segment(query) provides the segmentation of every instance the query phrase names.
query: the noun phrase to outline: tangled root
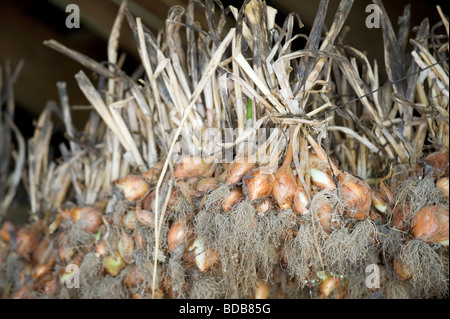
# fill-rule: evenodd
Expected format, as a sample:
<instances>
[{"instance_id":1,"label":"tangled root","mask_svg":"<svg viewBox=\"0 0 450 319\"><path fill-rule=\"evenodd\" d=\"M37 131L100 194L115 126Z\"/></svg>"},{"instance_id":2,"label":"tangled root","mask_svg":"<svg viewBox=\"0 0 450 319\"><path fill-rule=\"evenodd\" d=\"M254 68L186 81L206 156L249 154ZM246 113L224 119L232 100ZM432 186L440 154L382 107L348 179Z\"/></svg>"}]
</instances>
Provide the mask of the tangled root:
<instances>
[{"instance_id":1,"label":"tangled root","mask_svg":"<svg viewBox=\"0 0 450 319\"><path fill-rule=\"evenodd\" d=\"M5 279L7 283L12 283L12 287L11 288L15 289L19 287L20 283L20 273L17 269L23 269L24 265L24 261L17 255L14 253L10 253L7 258L5 262L1 267L2 267L0 274L3 272L4 274L4 279Z\"/></svg>"},{"instance_id":2,"label":"tangled root","mask_svg":"<svg viewBox=\"0 0 450 319\"><path fill-rule=\"evenodd\" d=\"M405 235L400 231L396 229L387 227L384 225L378 225L377 228L378 240L381 246L381 250L385 259L389 259L394 257L398 255L401 249Z\"/></svg>"},{"instance_id":3,"label":"tangled root","mask_svg":"<svg viewBox=\"0 0 450 319\"><path fill-rule=\"evenodd\" d=\"M128 274L128 271L124 270L119 273L119 275L115 277L106 274L104 277L97 277L97 280L94 281L92 285L88 287L84 287L80 285L79 298L84 299L122 299L130 297L128 291L123 285L124 277Z\"/></svg>"},{"instance_id":4,"label":"tangled root","mask_svg":"<svg viewBox=\"0 0 450 319\"><path fill-rule=\"evenodd\" d=\"M404 282L397 280L393 279L388 282L388 285L386 289L386 296L384 296L388 299L409 299L413 298L412 291L413 289L410 283Z\"/></svg>"},{"instance_id":5,"label":"tangled root","mask_svg":"<svg viewBox=\"0 0 450 319\"><path fill-rule=\"evenodd\" d=\"M294 239L290 240L285 243L284 250L287 262L287 270L290 276L294 276L299 284L303 285L309 276L312 269L320 269L322 268L315 241L315 237L314 230L311 223L313 221L307 221L307 223L299 226L297 235ZM316 226L316 234L319 244L319 248L323 247L323 242L326 235L324 231Z\"/></svg>"},{"instance_id":6,"label":"tangled root","mask_svg":"<svg viewBox=\"0 0 450 319\"><path fill-rule=\"evenodd\" d=\"M436 297L441 298L448 295L448 263L428 244L420 240L412 240L402 247L399 257L405 265L412 277L410 280L411 283L417 291L420 297L427 297L425 298Z\"/></svg>"},{"instance_id":7,"label":"tangled root","mask_svg":"<svg viewBox=\"0 0 450 319\"><path fill-rule=\"evenodd\" d=\"M213 201L217 205L219 194L224 197L227 191L220 188L212 193L214 201L208 199L204 209L198 213L194 221L194 233L203 238L207 249L214 249L218 251L220 264L222 268L223 286L226 298L242 298L251 297L256 286L259 278L271 278L274 265L279 261L278 248L282 243L282 236L292 227L294 218L293 212L289 210L280 212L270 211L262 216L257 214L256 210L251 203L244 201L235 206L229 214L224 214L218 209L207 210L214 206Z\"/></svg>"},{"instance_id":8,"label":"tangled root","mask_svg":"<svg viewBox=\"0 0 450 319\"><path fill-rule=\"evenodd\" d=\"M91 253L86 254L83 259L80 265L80 285L87 286L92 285L96 278L100 277L101 273L103 269L102 259L96 256L95 253L89 252Z\"/></svg>"},{"instance_id":9,"label":"tangled root","mask_svg":"<svg viewBox=\"0 0 450 319\"><path fill-rule=\"evenodd\" d=\"M346 275L354 268L362 265L375 264L378 262L378 251L375 246L376 228L373 222L369 220L365 220L357 223L350 232L346 227L332 232L324 243L322 250L324 258L324 262L327 269L335 274Z\"/></svg>"},{"instance_id":10,"label":"tangled root","mask_svg":"<svg viewBox=\"0 0 450 319\"><path fill-rule=\"evenodd\" d=\"M172 292L174 298L181 299L186 297L185 294L184 289L186 285L186 276L185 272L186 268L185 267L185 263L180 259L170 258L165 272L164 271L164 276L163 280L171 285L166 288L170 288Z\"/></svg>"},{"instance_id":11,"label":"tangled root","mask_svg":"<svg viewBox=\"0 0 450 319\"><path fill-rule=\"evenodd\" d=\"M74 248L81 248L89 246L89 245L94 243L95 239L95 234L88 232L87 233L84 229L84 224L83 226L82 223L72 224L67 231L68 241L69 239L69 245Z\"/></svg>"},{"instance_id":12,"label":"tangled root","mask_svg":"<svg viewBox=\"0 0 450 319\"><path fill-rule=\"evenodd\" d=\"M205 276L198 280L193 282L190 292L189 297L191 299L221 299L225 297L224 292L223 286L223 282L215 277Z\"/></svg>"},{"instance_id":13,"label":"tangled root","mask_svg":"<svg viewBox=\"0 0 450 319\"><path fill-rule=\"evenodd\" d=\"M406 180L400 184L396 192L397 204L408 204L410 207L410 211L408 217L408 221L422 208L429 205L438 205L449 206L449 201L443 195L441 190L436 186L433 178L428 176L427 176L420 180L416 175Z\"/></svg>"},{"instance_id":14,"label":"tangled root","mask_svg":"<svg viewBox=\"0 0 450 319\"><path fill-rule=\"evenodd\" d=\"M216 189L211 192L207 197L205 201L203 209L206 210L210 211L215 210L215 211L219 210L223 202L224 198L228 195L230 191L229 187L225 184L222 184Z\"/></svg>"},{"instance_id":15,"label":"tangled root","mask_svg":"<svg viewBox=\"0 0 450 319\"><path fill-rule=\"evenodd\" d=\"M171 209L169 213L170 214L168 217L173 220L177 220L184 217L186 214L190 214L194 212L195 209L193 204L189 201L181 194L178 196L178 200L175 206Z\"/></svg>"}]
</instances>

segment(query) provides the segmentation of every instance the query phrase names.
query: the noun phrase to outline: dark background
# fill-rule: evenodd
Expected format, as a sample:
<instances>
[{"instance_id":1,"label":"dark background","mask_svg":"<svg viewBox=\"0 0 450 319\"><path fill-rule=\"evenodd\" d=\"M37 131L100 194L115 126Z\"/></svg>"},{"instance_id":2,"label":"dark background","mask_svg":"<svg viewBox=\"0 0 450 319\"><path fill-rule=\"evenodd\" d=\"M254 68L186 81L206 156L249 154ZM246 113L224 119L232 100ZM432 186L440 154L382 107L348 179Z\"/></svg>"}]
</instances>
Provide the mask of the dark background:
<instances>
[{"instance_id":1,"label":"dark background","mask_svg":"<svg viewBox=\"0 0 450 319\"><path fill-rule=\"evenodd\" d=\"M66 81L71 105L86 105L87 102L78 88L74 76L82 67L78 63L43 45L43 40L54 39L63 44L98 61L106 61L107 40L121 0L0 0L0 65L4 66L8 60L14 68L21 58L26 62L15 87L16 114L15 121L27 139L33 133L33 120L37 118L48 100L58 100L56 81ZM365 9L371 2L367 0L356 0L346 23L351 29L346 39L347 43L367 53L370 63L376 58L380 67L383 63L383 51L381 29L369 29L365 27L365 20L368 14ZM163 28L169 7L173 5L187 6L188 0L129 0L130 11L136 16L140 16L145 24L154 32ZM444 1L428 0L383 1L395 29L397 26L397 17L401 15L406 4L411 3L411 26L418 25L426 16L432 25L440 21L435 5L440 4L445 12ZM297 12L305 26L300 32L308 34L316 13L319 0L299 1L267 0L267 4L278 9L277 22L281 26L288 12ZM130 75L139 64L135 42L125 22L120 41L120 51L127 53L124 69ZM72 3L79 5L81 16L81 29L69 29L65 27L65 21L68 14L65 10L66 6ZM76 126L80 129L89 111L78 110L73 113ZM339 2L335 0L330 0L326 22L330 25ZM232 4L239 8L243 1L222 1L224 5Z\"/></svg>"}]
</instances>

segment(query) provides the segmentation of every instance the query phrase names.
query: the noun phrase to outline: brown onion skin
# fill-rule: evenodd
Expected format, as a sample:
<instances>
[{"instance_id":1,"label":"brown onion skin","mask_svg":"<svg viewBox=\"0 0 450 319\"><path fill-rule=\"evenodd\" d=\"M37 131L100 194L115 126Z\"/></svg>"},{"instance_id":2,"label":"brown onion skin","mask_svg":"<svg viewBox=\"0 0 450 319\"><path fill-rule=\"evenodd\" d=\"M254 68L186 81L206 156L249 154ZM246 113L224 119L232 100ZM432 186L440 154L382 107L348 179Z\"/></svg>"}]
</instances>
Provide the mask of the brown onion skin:
<instances>
[{"instance_id":1,"label":"brown onion skin","mask_svg":"<svg viewBox=\"0 0 450 319\"><path fill-rule=\"evenodd\" d=\"M302 186L301 187L300 183L295 192L293 206L294 208L294 212L299 215L301 215L305 213L308 209L309 204L309 200L307 194Z\"/></svg>"},{"instance_id":2,"label":"brown onion skin","mask_svg":"<svg viewBox=\"0 0 450 319\"><path fill-rule=\"evenodd\" d=\"M265 281L260 280L259 279L258 284L254 292L254 299L267 299L269 298L270 288L269 284Z\"/></svg>"},{"instance_id":3,"label":"brown onion skin","mask_svg":"<svg viewBox=\"0 0 450 319\"><path fill-rule=\"evenodd\" d=\"M163 160L162 160L156 164L151 168L147 171L140 175L150 184L155 184L157 181L159 177L160 172L163 167L165 161Z\"/></svg>"},{"instance_id":4,"label":"brown onion skin","mask_svg":"<svg viewBox=\"0 0 450 319\"><path fill-rule=\"evenodd\" d=\"M45 275L50 273L50 266L46 264L39 264L34 268L32 276L32 279L37 280Z\"/></svg>"},{"instance_id":5,"label":"brown onion skin","mask_svg":"<svg viewBox=\"0 0 450 319\"><path fill-rule=\"evenodd\" d=\"M430 154L424 158L417 161L417 166L416 168L418 175L423 177L427 176L431 176L437 178L439 178L445 175L448 175L449 169L449 153L446 149L441 151L438 151Z\"/></svg>"},{"instance_id":6,"label":"brown onion skin","mask_svg":"<svg viewBox=\"0 0 450 319\"><path fill-rule=\"evenodd\" d=\"M201 273L206 273L210 268L214 266L219 259L219 254L217 250L204 248L204 244L202 239L197 237L193 241L191 245L187 248L183 256L183 259L186 264L186 267L189 268L195 265L199 269Z\"/></svg>"},{"instance_id":7,"label":"brown onion skin","mask_svg":"<svg viewBox=\"0 0 450 319\"><path fill-rule=\"evenodd\" d=\"M136 288L140 282L144 282L145 279L144 276L143 272L138 270L136 265L133 265L130 271L125 278L124 283L126 287L131 288Z\"/></svg>"},{"instance_id":8,"label":"brown onion skin","mask_svg":"<svg viewBox=\"0 0 450 319\"><path fill-rule=\"evenodd\" d=\"M2 239L5 243L9 243L11 239L11 237L14 237L16 232L16 228L13 223L9 221L5 221L2 226L0 230L0 239Z\"/></svg>"},{"instance_id":9,"label":"brown onion skin","mask_svg":"<svg viewBox=\"0 0 450 319\"><path fill-rule=\"evenodd\" d=\"M19 255L29 261L30 259L30 255L37 247L38 243L38 236L33 229L26 227L28 228L21 228L17 233L14 249Z\"/></svg>"},{"instance_id":10,"label":"brown onion skin","mask_svg":"<svg viewBox=\"0 0 450 319\"><path fill-rule=\"evenodd\" d=\"M134 250L134 242L133 238L124 231L122 231L121 237L118 243L118 251L120 255L125 262L130 263L134 260L133 254Z\"/></svg>"},{"instance_id":11,"label":"brown onion skin","mask_svg":"<svg viewBox=\"0 0 450 319\"><path fill-rule=\"evenodd\" d=\"M155 227L155 217L153 212L152 211L137 209L136 212L136 218L139 223L145 226L148 226Z\"/></svg>"},{"instance_id":12,"label":"brown onion skin","mask_svg":"<svg viewBox=\"0 0 450 319\"><path fill-rule=\"evenodd\" d=\"M346 211L347 216L361 220L367 219L369 217L372 199L372 191L369 185L363 181L355 177L349 173L344 172L339 175L340 190L341 194L345 201L348 210Z\"/></svg>"},{"instance_id":13,"label":"brown onion skin","mask_svg":"<svg viewBox=\"0 0 450 319\"><path fill-rule=\"evenodd\" d=\"M372 195L372 204L375 209L381 213L386 213L388 210L388 203L384 200L382 195L378 192L373 192Z\"/></svg>"},{"instance_id":14,"label":"brown onion skin","mask_svg":"<svg viewBox=\"0 0 450 319\"><path fill-rule=\"evenodd\" d=\"M395 258L393 262L394 268L398 279L399 279L402 281L406 281L412 278L412 275L406 266L406 264L399 258Z\"/></svg>"},{"instance_id":15,"label":"brown onion skin","mask_svg":"<svg viewBox=\"0 0 450 319\"><path fill-rule=\"evenodd\" d=\"M278 206L282 209L287 209L291 207L293 203L294 199L295 192L297 188L297 185L292 170L289 166L285 167L284 168L284 164L277 172L275 175L275 179L272 190L272 194Z\"/></svg>"},{"instance_id":16,"label":"brown onion skin","mask_svg":"<svg viewBox=\"0 0 450 319\"><path fill-rule=\"evenodd\" d=\"M327 297L340 285L341 279L340 277L328 275L326 279L320 283L319 288L320 286L320 294L319 298L325 298Z\"/></svg>"},{"instance_id":17,"label":"brown onion skin","mask_svg":"<svg viewBox=\"0 0 450 319\"><path fill-rule=\"evenodd\" d=\"M218 188L220 184L218 179L211 177L209 178L204 178L198 181L195 186L195 190L196 194L194 194L198 197L200 197Z\"/></svg>"},{"instance_id":18,"label":"brown onion skin","mask_svg":"<svg viewBox=\"0 0 450 319\"><path fill-rule=\"evenodd\" d=\"M55 253L54 246L49 236L44 236L46 237L42 238L39 244L36 249L33 253L32 259L34 264L47 264L51 267L54 265L55 261Z\"/></svg>"},{"instance_id":19,"label":"brown onion skin","mask_svg":"<svg viewBox=\"0 0 450 319\"><path fill-rule=\"evenodd\" d=\"M228 169L227 180L227 184L229 185L233 185L239 183L242 179L245 174L256 166L256 163L249 161L249 157L247 157L237 162L233 162Z\"/></svg>"},{"instance_id":20,"label":"brown onion skin","mask_svg":"<svg viewBox=\"0 0 450 319\"><path fill-rule=\"evenodd\" d=\"M85 207L74 207L70 212L73 220L75 224L79 224L85 232L96 233L99 229L103 223L102 215L99 211L92 207L87 206Z\"/></svg>"},{"instance_id":21,"label":"brown onion skin","mask_svg":"<svg viewBox=\"0 0 450 319\"><path fill-rule=\"evenodd\" d=\"M183 253L187 245L189 245L193 239L193 235L191 230L191 226L189 224L189 214L175 221L169 229L168 235L168 243L169 253L173 255L178 255L182 256Z\"/></svg>"},{"instance_id":22,"label":"brown onion skin","mask_svg":"<svg viewBox=\"0 0 450 319\"><path fill-rule=\"evenodd\" d=\"M447 199L449 199L449 177L443 177L436 182L436 186L441 189L443 196Z\"/></svg>"},{"instance_id":23,"label":"brown onion skin","mask_svg":"<svg viewBox=\"0 0 450 319\"><path fill-rule=\"evenodd\" d=\"M106 241L104 239L100 239L96 244L95 251L95 253L102 257L106 256L107 252L108 252L107 245Z\"/></svg>"},{"instance_id":24,"label":"brown onion skin","mask_svg":"<svg viewBox=\"0 0 450 319\"><path fill-rule=\"evenodd\" d=\"M138 175L127 175L115 181L114 180L114 184L119 190L126 200L132 202L142 198L146 195L150 188L149 184L148 184L144 178Z\"/></svg>"},{"instance_id":25,"label":"brown onion skin","mask_svg":"<svg viewBox=\"0 0 450 319\"><path fill-rule=\"evenodd\" d=\"M215 168L215 163L208 163L204 161L201 157L193 156L188 157L184 158L175 166L174 171L174 176L176 179L181 178L193 177L194 176L210 177L214 174Z\"/></svg>"},{"instance_id":26,"label":"brown onion skin","mask_svg":"<svg viewBox=\"0 0 450 319\"><path fill-rule=\"evenodd\" d=\"M137 225L137 222L136 211L132 210L129 210L123 215L122 220L122 225L129 230L135 230Z\"/></svg>"},{"instance_id":27,"label":"brown onion skin","mask_svg":"<svg viewBox=\"0 0 450 319\"><path fill-rule=\"evenodd\" d=\"M263 174L260 169L256 169L249 172L244 178L244 182L243 187L244 193L251 201L264 198L270 195L272 191L273 186L274 178L272 174Z\"/></svg>"},{"instance_id":28,"label":"brown onion skin","mask_svg":"<svg viewBox=\"0 0 450 319\"><path fill-rule=\"evenodd\" d=\"M410 212L410 206L405 204L401 204L394 208L392 215L392 226L400 230L405 230L406 226L407 219Z\"/></svg>"},{"instance_id":29,"label":"brown onion skin","mask_svg":"<svg viewBox=\"0 0 450 319\"><path fill-rule=\"evenodd\" d=\"M448 246L449 234L449 209L439 205L429 205L419 210L414 216L411 221L411 227L413 236L417 239L421 239L426 242L431 243L439 243L447 241Z\"/></svg>"},{"instance_id":30,"label":"brown onion skin","mask_svg":"<svg viewBox=\"0 0 450 319\"><path fill-rule=\"evenodd\" d=\"M245 197L241 189L242 188L237 187L230 190L230 191L223 200L222 205L222 209L226 212L227 212L231 211L234 206L245 198Z\"/></svg>"},{"instance_id":31,"label":"brown onion skin","mask_svg":"<svg viewBox=\"0 0 450 319\"><path fill-rule=\"evenodd\" d=\"M332 214L332 209L331 205L327 204L323 204L319 209L317 213L318 213L319 223L326 232L329 233L331 232L332 222L331 224Z\"/></svg>"},{"instance_id":32,"label":"brown onion skin","mask_svg":"<svg viewBox=\"0 0 450 319\"><path fill-rule=\"evenodd\" d=\"M263 215L267 213L272 207L271 202L269 198L265 198L267 199L263 199L260 203L256 204L256 207L258 214Z\"/></svg>"}]
</instances>

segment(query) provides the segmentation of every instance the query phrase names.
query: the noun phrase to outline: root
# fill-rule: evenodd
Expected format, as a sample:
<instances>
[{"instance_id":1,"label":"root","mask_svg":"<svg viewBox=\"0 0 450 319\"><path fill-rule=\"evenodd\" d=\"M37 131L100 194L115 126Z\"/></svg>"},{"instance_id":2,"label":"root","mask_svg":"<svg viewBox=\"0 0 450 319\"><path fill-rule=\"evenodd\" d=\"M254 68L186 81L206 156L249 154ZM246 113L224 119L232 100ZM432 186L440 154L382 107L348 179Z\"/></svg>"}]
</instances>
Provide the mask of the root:
<instances>
[{"instance_id":1,"label":"root","mask_svg":"<svg viewBox=\"0 0 450 319\"><path fill-rule=\"evenodd\" d=\"M128 290L123 287L123 282L124 278L127 274L127 271L122 271L118 276L114 277L107 275L103 277L98 278L90 287L85 287L81 286L79 296L82 299L123 299L129 297Z\"/></svg>"},{"instance_id":2,"label":"root","mask_svg":"<svg viewBox=\"0 0 450 319\"><path fill-rule=\"evenodd\" d=\"M365 221L358 222L350 232L345 228L333 231L324 243L323 252L326 268L333 273L341 275L348 275L350 271L356 267L378 263L378 251L374 243L374 238L376 235L376 228L373 222L369 220L363 220Z\"/></svg>"},{"instance_id":3,"label":"root","mask_svg":"<svg viewBox=\"0 0 450 319\"><path fill-rule=\"evenodd\" d=\"M191 288L189 296L190 299L221 299L225 297L224 292L223 286L223 282L215 277L205 276L198 281L194 281Z\"/></svg>"},{"instance_id":4,"label":"root","mask_svg":"<svg viewBox=\"0 0 450 319\"><path fill-rule=\"evenodd\" d=\"M67 235L69 240L69 245L74 248L81 248L89 246L89 245L94 243L95 239L95 234L84 231L84 227L81 222L76 224L72 224L67 231Z\"/></svg>"},{"instance_id":5,"label":"root","mask_svg":"<svg viewBox=\"0 0 450 319\"><path fill-rule=\"evenodd\" d=\"M251 297L254 289L257 285L258 277L269 279L272 275L273 268L279 259L277 250L282 242L282 235L292 227L293 214L290 210L278 213L272 211L263 216L259 216L251 203L245 201L240 203L228 214L222 214L219 209L207 210L209 204L205 205L205 209L198 213L194 221L194 232L199 236L203 237L208 249L216 249L219 253L219 261L221 265L226 298L244 298Z\"/></svg>"},{"instance_id":6,"label":"root","mask_svg":"<svg viewBox=\"0 0 450 319\"><path fill-rule=\"evenodd\" d=\"M95 253L87 253L84 257L80 265L80 285L86 286L90 286L95 282L96 278L100 277L103 268L102 259L96 256Z\"/></svg>"},{"instance_id":7,"label":"root","mask_svg":"<svg viewBox=\"0 0 450 319\"><path fill-rule=\"evenodd\" d=\"M408 204L410 207L410 212L408 216L408 220L411 220L416 213L422 208L429 205L440 205L447 206L449 205L449 201L443 197L442 191L438 188L436 186L432 177L427 176L421 180L417 177L411 177L400 184L396 193L397 202L396 205L403 204Z\"/></svg>"},{"instance_id":8,"label":"root","mask_svg":"<svg viewBox=\"0 0 450 319\"><path fill-rule=\"evenodd\" d=\"M412 240L402 247L399 257L405 264L410 273L412 274L411 283L417 291L418 295L422 298L424 297L428 298L433 297L441 298L448 295L448 263L428 244L420 240Z\"/></svg>"},{"instance_id":9,"label":"root","mask_svg":"<svg viewBox=\"0 0 450 319\"><path fill-rule=\"evenodd\" d=\"M378 236L377 237L379 242L381 246L381 251L383 254L385 259L390 259L398 255L401 249L405 234L395 229L384 226L377 226L377 232Z\"/></svg>"},{"instance_id":10,"label":"root","mask_svg":"<svg viewBox=\"0 0 450 319\"><path fill-rule=\"evenodd\" d=\"M320 259L317 253L313 228L311 222L307 221L305 225L300 225L296 237L292 240L286 241L284 249L287 261L287 269L290 276L294 276L299 284L303 285L309 276L312 269L315 270L322 270ZM324 231L320 227L317 235L320 247L323 247L323 243L326 235Z\"/></svg>"},{"instance_id":11,"label":"root","mask_svg":"<svg viewBox=\"0 0 450 319\"><path fill-rule=\"evenodd\" d=\"M186 282L185 265L183 261L179 259L170 258L165 272L165 276L164 281L167 283L171 283L169 287L172 291L174 298L180 299L185 298L184 289Z\"/></svg>"}]
</instances>

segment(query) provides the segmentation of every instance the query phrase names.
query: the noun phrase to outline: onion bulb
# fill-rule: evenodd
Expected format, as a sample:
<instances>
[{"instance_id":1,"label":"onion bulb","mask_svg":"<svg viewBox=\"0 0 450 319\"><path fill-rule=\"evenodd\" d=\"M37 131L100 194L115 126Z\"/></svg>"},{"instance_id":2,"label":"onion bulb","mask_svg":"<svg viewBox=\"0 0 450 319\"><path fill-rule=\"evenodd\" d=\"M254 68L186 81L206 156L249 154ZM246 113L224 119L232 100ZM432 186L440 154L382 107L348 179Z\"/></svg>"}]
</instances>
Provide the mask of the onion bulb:
<instances>
[{"instance_id":1,"label":"onion bulb","mask_svg":"<svg viewBox=\"0 0 450 319\"><path fill-rule=\"evenodd\" d=\"M176 256L181 256L189 242L191 241L192 237L192 233L189 224L189 217L190 216L186 215L174 222L169 229L168 234L168 243L169 253Z\"/></svg>"},{"instance_id":2,"label":"onion bulb","mask_svg":"<svg viewBox=\"0 0 450 319\"><path fill-rule=\"evenodd\" d=\"M150 188L149 184L146 181L143 177L136 175L128 175L121 178L115 181L114 180L114 185L119 189L121 193L125 198L127 200L131 202L142 198L146 195Z\"/></svg>"},{"instance_id":3,"label":"onion bulb","mask_svg":"<svg viewBox=\"0 0 450 319\"><path fill-rule=\"evenodd\" d=\"M341 281L341 278L337 276L327 275L327 278L320 283L319 287L320 291L320 295L319 298L324 298L329 296L339 285Z\"/></svg>"},{"instance_id":4,"label":"onion bulb","mask_svg":"<svg viewBox=\"0 0 450 319\"><path fill-rule=\"evenodd\" d=\"M270 289L269 285L266 281L260 280L259 279L257 286L254 291L254 296L253 294L254 299L268 299L269 297Z\"/></svg>"},{"instance_id":5,"label":"onion bulb","mask_svg":"<svg viewBox=\"0 0 450 319\"><path fill-rule=\"evenodd\" d=\"M16 230L16 229L13 223L9 221L5 221L3 225L0 230L0 237L5 243L9 243L11 239L11 237L14 237Z\"/></svg>"},{"instance_id":6,"label":"onion bulb","mask_svg":"<svg viewBox=\"0 0 450 319\"><path fill-rule=\"evenodd\" d=\"M17 233L14 249L20 256L25 258L26 260L30 260L30 255L36 248L38 244L38 237L36 233L33 229L29 228L21 228Z\"/></svg>"},{"instance_id":7,"label":"onion bulb","mask_svg":"<svg viewBox=\"0 0 450 319\"><path fill-rule=\"evenodd\" d=\"M304 214L308 212L309 199L306 192L303 187L300 181L299 180L298 186L295 192L293 205L294 207L294 212L299 215L300 215Z\"/></svg>"},{"instance_id":8,"label":"onion bulb","mask_svg":"<svg viewBox=\"0 0 450 319\"><path fill-rule=\"evenodd\" d=\"M135 230L137 225L137 219L136 212L133 210L128 210L122 218L122 225L126 228L130 230Z\"/></svg>"},{"instance_id":9,"label":"onion bulb","mask_svg":"<svg viewBox=\"0 0 450 319\"><path fill-rule=\"evenodd\" d=\"M419 210L414 216L411 221L412 234L417 239L421 239L426 242L431 243L438 243L448 247L449 243L449 209L439 205L429 205Z\"/></svg>"},{"instance_id":10,"label":"onion bulb","mask_svg":"<svg viewBox=\"0 0 450 319\"><path fill-rule=\"evenodd\" d=\"M118 275L121 271L123 269L126 267L126 263L118 252L116 252L112 255L106 256L103 260L103 265L105 269L110 275L114 277Z\"/></svg>"},{"instance_id":11,"label":"onion bulb","mask_svg":"<svg viewBox=\"0 0 450 319\"><path fill-rule=\"evenodd\" d=\"M50 273L50 266L46 264L39 264L34 268L32 276L32 279L36 280L40 278L49 273Z\"/></svg>"},{"instance_id":12,"label":"onion bulb","mask_svg":"<svg viewBox=\"0 0 450 319\"><path fill-rule=\"evenodd\" d=\"M393 262L394 268L397 276L401 281L405 281L410 279L412 278L412 274L409 270L406 265L400 258L396 257Z\"/></svg>"},{"instance_id":13,"label":"onion bulb","mask_svg":"<svg viewBox=\"0 0 450 319\"><path fill-rule=\"evenodd\" d=\"M431 176L439 178L444 175L448 174L449 166L449 152L446 150L435 152L430 154L424 158L417 161L417 171L420 176Z\"/></svg>"},{"instance_id":14,"label":"onion bulb","mask_svg":"<svg viewBox=\"0 0 450 319\"><path fill-rule=\"evenodd\" d=\"M441 189L443 196L447 199L449 199L449 177L445 177L440 179L436 182L436 186Z\"/></svg>"},{"instance_id":15,"label":"onion bulb","mask_svg":"<svg viewBox=\"0 0 450 319\"><path fill-rule=\"evenodd\" d=\"M144 226L148 226L155 227L155 217L153 212L147 210L141 209L137 209L136 212L136 218L138 222Z\"/></svg>"},{"instance_id":16,"label":"onion bulb","mask_svg":"<svg viewBox=\"0 0 450 319\"><path fill-rule=\"evenodd\" d=\"M271 208L271 202L269 198L266 198L256 205L256 208L259 215L263 215L267 213Z\"/></svg>"},{"instance_id":17,"label":"onion bulb","mask_svg":"<svg viewBox=\"0 0 450 319\"><path fill-rule=\"evenodd\" d=\"M324 230L328 233L332 232L331 231L332 221L332 208L330 204L325 203L320 206L320 207L317 212L319 220L319 223Z\"/></svg>"},{"instance_id":18,"label":"onion bulb","mask_svg":"<svg viewBox=\"0 0 450 319\"><path fill-rule=\"evenodd\" d=\"M154 166L147 171L140 175L151 185L154 184L157 182L160 172L163 167L165 161L163 160L154 165Z\"/></svg>"},{"instance_id":19,"label":"onion bulb","mask_svg":"<svg viewBox=\"0 0 450 319\"><path fill-rule=\"evenodd\" d=\"M282 165L275 174L275 179L272 190L272 194L278 206L283 210L291 207L294 199L295 192L297 188L297 184L291 168L292 156L293 158L292 149L292 143L293 139L291 135L291 139L289 144L287 153L284 161Z\"/></svg>"},{"instance_id":20,"label":"onion bulb","mask_svg":"<svg viewBox=\"0 0 450 319\"><path fill-rule=\"evenodd\" d=\"M401 204L394 208L392 215L392 226L400 230L404 230L408 216L410 211L410 207L407 205Z\"/></svg>"},{"instance_id":21,"label":"onion bulb","mask_svg":"<svg viewBox=\"0 0 450 319\"><path fill-rule=\"evenodd\" d=\"M211 177L212 178L204 178L198 181L195 186L196 196L200 197L212 191L219 187L219 180Z\"/></svg>"},{"instance_id":22,"label":"onion bulb","mask_svg":"<svg viewBox=\"0 0 450 319\"><path fill-rule=\"evenodd\" d=\"M342 172L339 176L340 190L342 196L344 200L347 207L347 215L352 218L363 220L369 216L372 198L372 191L369 185L360 179L346 172Z\"/></svg>"},{"instance_id":23,"label":"onion bulb","mask_svg":"<svg viewBox=\"0 0 450 319\"><path fill-rule=\"evenodd\" d=\"M130 263L133 261L134 243L134 241L132 237L128 235L125 231L122 230L120 240L119 238L118 245L118 252L125 262Z\"/></svg>"},{"instance_id":24,"label":"onion bulb","mask_svg":"<svg viewBox=\"0 0 450 319\"><path fill-rule=\"evenodd\" d=\"M184 258L185 261L189 262L193 262L202 273L204 273L213 266L215 265L219 258L219 255L217 250L205 248L205 244L202 237L197 237L193 242L188 248Z\"/></svg>"},{"instance_id":25,"label":"onion bulb","mask_svg":"<svg viewBox=\"0 0 450 319\"><path fill-rule=\"evenodd\" d=\"M259 168L249 172L248 176L244 176L244 192L248 197L251 200L261 199L267 196L269 196L272 191L273 186L274 178L272 174L267 174L261 173L261 169Z\"/></svg>"},{"instance_id":26,"label":"onion bulb","mask_svg":"<svg viewBox=\"0 0 450 319\"><path fill-rule=\"evenodd\" d=\"M144 282L145 278L144 273L140 270L138 269L136 265L133 265L131 269L125 278L124 281L125 286L129 288L136 288L138 285L138 283Z\"/></svg>"},{"instance_id":27,"label":"onion bulb","mask_svg":"<svg viewBox=\"0 0 450 319\"><path fill-rule=\"evenodd\" d=\"M215 170L215 163L208 163L204 161L201 157L195 156L189 156L184 158L175 166L174 171L174 177L178 179L179 178L185 178L195 176L211 177Z\"/></svg>"},{"instance_id":28,"label":"onion bulb","mask_svg":"<svg viewBox=\"0 0 450 319\"><path fill-rule=\"evenodd\" d=\"M249 161L249 160L248 156L244 158L236 161L236 160L232 163L228 169L227 180L227 184L229 185L233 185L239 183L245 174L249 171L255 167L256 163Z\"/></svg>"},{"instance_id":29,"label":"onion bulb","mask_svg":"<svg viewBox=\"0 0 450 319\"><path fill-rule=\"evenodd\" d=\"M222 204L222 208L225 212L229 212L232 208L235 205L239 202L244 199L244 195L241 189L242 188L237 187L230 190L230 192L225 197L223 200Z\"/></svg>"},{"instance_id":30,"label":"onion bulb","mask_svg":"<svg viewBox=\"0 0 450 319\"><path fill-rule=\"evenodd\" d=\"M100 239L96 244L95 248L95 252L97 257L102 257L106 256L108 250L107 249L107 244L105 240L104 239Z\"/></svg>"},{"instance_id":31,"label":"onion bulb","mask_svg":"<svg viewBox=\"0 0 450 319\"><path fill-rule=\"evenodd\" d=\"M87 207L75 207L70 210L70 214L75 224L79 225L84 231L94 233L98 232L99 229L103 222L102 215L99 211L92 207L85 206Z\"/></svg>"},{"instance_id":32,"label":"onion bulb","mask_svg":"<svg viewBox=\"0 0 450 319\"><path fill-rule=\"evenodd\" d=\"M54 247L53 244L50 239L49 236L45 236L40 242L36 249L33 253L33 255L32 259L34 264L48 264L49 266L53 266L55 259Z\"/></svg>"},{"instance_id":33,"label":"onion bulb","mask_svg":"<svg viewBox=\"0 0 450 319\"><path fill-rule=\"evenodd\" d=\"M378 192L373 192L372 195L372 204L376 210L377 210L382 213L385 213L387 210L388 206L386 202Z\"/></svg>"},{"instance_id":34,"label":"onion bulb","mask_svg":"<svg viewBox=\"0 0 450 319\"><path fill-rule=\"evenodd\" d=\"M323 171L313 167L310 167L310 173L311 181L313 184L321 189L333 189L335 188L335 184L331 176L326 173Z\"/></svg>"}]
</instances>

